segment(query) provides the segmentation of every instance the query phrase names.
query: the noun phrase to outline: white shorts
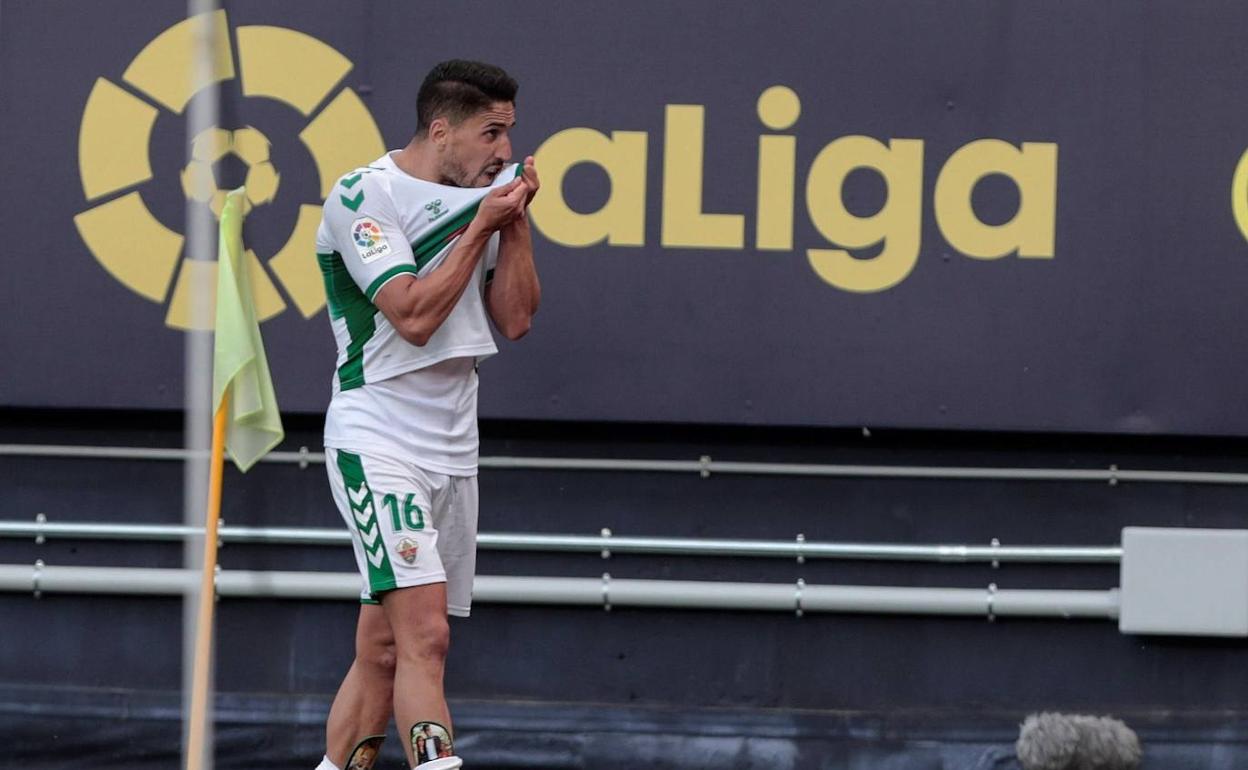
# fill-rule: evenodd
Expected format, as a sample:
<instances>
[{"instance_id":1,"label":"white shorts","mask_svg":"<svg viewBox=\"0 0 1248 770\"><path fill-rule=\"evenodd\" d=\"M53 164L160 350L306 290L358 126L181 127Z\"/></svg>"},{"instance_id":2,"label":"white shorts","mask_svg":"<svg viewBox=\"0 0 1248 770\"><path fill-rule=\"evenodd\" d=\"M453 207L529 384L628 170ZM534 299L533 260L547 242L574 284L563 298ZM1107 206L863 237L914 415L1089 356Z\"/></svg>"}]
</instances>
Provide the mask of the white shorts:
<instances>
[{"instance_id":1,"label":"white shorts","mask_svg":"<svg viewBox=\"0 0 1248 770\"><path fill-rule=\"evenodd\" d=\"M373 455L364 455L326 447L326 462L333 498L352 535L352 545L363 582L361 601L376 602L382 594L393 589L445 582L447 587L448 614L466 618L470 613L476 554L476 542L479 498L476 476L450 476L421 469L413 464Z\"/></svg>"}]
</instances>

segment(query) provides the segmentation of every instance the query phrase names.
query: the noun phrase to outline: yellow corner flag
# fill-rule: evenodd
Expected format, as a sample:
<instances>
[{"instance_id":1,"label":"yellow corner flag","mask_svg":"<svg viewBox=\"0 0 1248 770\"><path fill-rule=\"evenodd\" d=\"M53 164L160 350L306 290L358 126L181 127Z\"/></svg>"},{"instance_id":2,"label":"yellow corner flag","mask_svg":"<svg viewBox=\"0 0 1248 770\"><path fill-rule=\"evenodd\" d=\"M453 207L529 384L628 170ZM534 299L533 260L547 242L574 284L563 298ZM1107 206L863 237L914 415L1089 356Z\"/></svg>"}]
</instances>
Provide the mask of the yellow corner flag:
<instances>
[{"instance_id":1,"label":"yellow corner flag","mask_svg":"<svg viewBox=\"0 0 1248 770\"><path fill-rule=\"evenodd\" d=\"M242 240L244 190L240 188L228 194L220 218L220 229L216 302L213 380L213 411L219 410L224 395L229 394L225 445L238 468L244 472L281 441L284 433L256 316Z\"/></svg>"}]
</instances>

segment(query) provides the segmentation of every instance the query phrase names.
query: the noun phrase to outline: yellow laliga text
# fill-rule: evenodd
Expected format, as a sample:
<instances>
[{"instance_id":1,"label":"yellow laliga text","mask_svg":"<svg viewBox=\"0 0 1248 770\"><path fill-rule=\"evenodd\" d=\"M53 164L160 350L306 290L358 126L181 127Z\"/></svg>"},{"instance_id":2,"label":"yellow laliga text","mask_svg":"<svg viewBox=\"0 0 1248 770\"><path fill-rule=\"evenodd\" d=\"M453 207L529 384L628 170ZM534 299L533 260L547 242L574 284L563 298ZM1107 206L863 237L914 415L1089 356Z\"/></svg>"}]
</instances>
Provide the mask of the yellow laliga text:
<instances>
[{"instance_id":1,"label":"yellow laliga text","mask_svg":"<svg viewBox=\"0 0 1248 770\"><path fill-rule=\"evenodd\" d=\"M647 145L649 140L645 132L616 131L609 136L588 128L571 128L559 132L547 139L535 153L535 164L545 179L547 191L533 199L531 210L535 222L548 239L561 245L579 247L594 245L604 240L612 246L644 246ZM597 212L582 214L569 207L562 193L563 180L569 169L581 163L592 163L606 171L610 184L610 198Z\"/></svg>"},{"instance_id":2,"label":"yellow laliga text","mask_svg":"<svg viewBox=\"0 0 1248 770\"><path fill-rule=\"evenodd\" d=\"M759 137L759 147L757 199L757 221L755 243L757 250L792 251L795 185L796 137L783 135L764 135ZM781 131L791 128L798 121L801 109L800 100L795 92L784 86L773 86L762 93L757 104L758 117L770 130Z\"/></svg>"},{"instance_id":3,"label":"yellow laliga text","mask_svg":"<svg viewBox=\"0 0 1248 770\"><path fill-rule=\"evenodd\" d=\"M884 291L899 284L913 271L921 254L924 195L924 140L847 135L830 140L815 156L806 176L805 203L810 222L826 243L794 247L797 178L796 161L799 137L791 133L764 133L759 136L754 241L757 251L804 252L813 271L823 282L845 291L861 293ZM937 226L950 247L968 257L987 261L1015 254L1024 259L1052 259L1055 255L1058 146L1051 143L1025 142L1018 146L993 138L974 140L952 153L936 176L932 203ZM563 246L584 247L604 242L612 246L645 246L647 132L568 128L549 137L534 154L549 187L533 201L533 219L546 238ZM674 103L665 107L660 242L663 247L738 250L745 248L745 214L704 211L706 106ZM607 175L611 192L605 204L593 213L578 213L568 205L561 190L566 173L581 162L598 165ZM980 220L971 202L976 184L992 174L1009 178L1019 191L1018 208L1011 220L997 226ZM791 132L802 114L802 103L794 89L779 84L764 90L757 100L757 117L771 132ZM877 174L885 182L885 200L871 216L856 216L845 207L845 179L858 168ZM849 252L879 246L878 254L863 258Z\"/></svg>"},{"instance_id":4,"label":"yellow laliga text","mask_svg":"<svg viewBox=\"0 0 1248 770\"><path fill-rule=\"evenodd\" d=\"M704 114L705 108L699 105L667 105L666 111L661 245L670 247L742 249L744 242L744 217L736 214L707 214L702 211Z\"/></svg>"},{"instance_id":5,"label":"yellow laliga text","mask_svg":"<svg viewBox=\"0 0 1248 770\"><path fill-rule=\"evenodd\" d=\"M957 150L946 162L936 182L934 197L936 218L942 233L951 246L967 256L980 259L996 259L1016 251L1021 258L1050 258L1054 256L1057 148L1055 144L1023 143L1021 149L997 139L986 139L970 143ZM980 180L991 174L1001 174L1011 179L1018 189L1020 198L1018 211L1010 222L997 226L985 224L976 216L971 203L971 191Z\"/></svg>"},{"instance_id":6,"label":"yellow laliga text","mask_svg":"<svg viewBox=\"0 0 1248 770\"><path fill-rule=\"evenodd\" d=\"M828 284L852 292L876 292L892 287L908 276L919 256L921 222L923 143L918 140L895 139L887 146L872 138L863 136L845 136L826 145L813 162L807 181L807 203L812 222L827 241L851 248L865 248L883 242L883 250L872 259L857 259L844 250L808 249L807 256L816 274ZM873 216L861 217L851 214L845 207L842 188L849 173L858 168L870 169L882 176L888 187L884 204Z\"/></svg>"}]
</instances>

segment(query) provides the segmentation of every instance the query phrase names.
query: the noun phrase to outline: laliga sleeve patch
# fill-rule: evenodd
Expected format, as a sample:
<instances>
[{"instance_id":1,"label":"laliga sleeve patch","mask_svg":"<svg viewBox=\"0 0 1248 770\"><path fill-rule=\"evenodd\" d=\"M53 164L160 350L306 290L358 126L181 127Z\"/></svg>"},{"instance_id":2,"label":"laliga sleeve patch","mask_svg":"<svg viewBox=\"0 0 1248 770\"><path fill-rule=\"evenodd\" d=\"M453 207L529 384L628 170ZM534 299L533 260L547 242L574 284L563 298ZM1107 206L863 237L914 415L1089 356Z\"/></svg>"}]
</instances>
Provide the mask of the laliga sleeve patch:
<instances>
[{"instance_id":1,"label":"laliga sleeve patch","mask_svg":"<svg viewBox=\"0 0 1248 770\"><path fill-rule=\"evenodd\" d=\"M362 262L367 264L387 256L391 253L391 249L380 225L370 217L361 217L352 223L352 238Z\"/></svg>"}]
</instances>

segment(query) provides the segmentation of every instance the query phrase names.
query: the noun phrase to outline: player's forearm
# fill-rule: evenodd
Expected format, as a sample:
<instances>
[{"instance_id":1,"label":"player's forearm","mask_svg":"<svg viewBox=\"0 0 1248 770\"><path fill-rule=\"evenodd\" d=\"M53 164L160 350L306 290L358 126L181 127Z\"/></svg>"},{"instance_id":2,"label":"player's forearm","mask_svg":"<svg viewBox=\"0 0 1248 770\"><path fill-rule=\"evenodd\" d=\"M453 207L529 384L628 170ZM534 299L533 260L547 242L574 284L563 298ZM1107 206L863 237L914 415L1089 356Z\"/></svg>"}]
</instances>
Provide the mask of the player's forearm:
<instances>
[{"instance_id":1,"label":"player's forearm","mask_svg":"<svg viewBox=\"0 0 1248 770\"><path fill-rule=\"evenodd\" d=\"M408 284L401 334L409 342L422 347L448 317L471 280L478 262L489 240L490 234L471 224L454 246L444 262L426 276L412 281Z\"/></svg>"},{"instance_id":2,"label":"player's forearm","mask_svg":"<svg viewBox=\"0 0 1248 770\"><path fill-rule=\"evenodd\" d=\"M527 217L515 221L500 231L499 256L489 291L488 302L491 316L500 332L509 339L515 340L527 333L540 302L540 286L533 256L531 233Z\"/></svg>"}]
</instances>

